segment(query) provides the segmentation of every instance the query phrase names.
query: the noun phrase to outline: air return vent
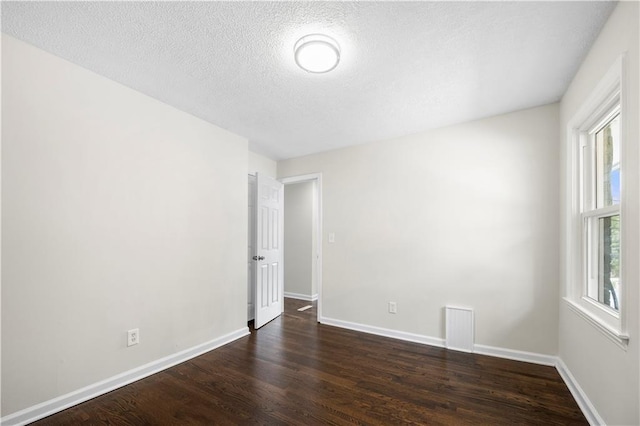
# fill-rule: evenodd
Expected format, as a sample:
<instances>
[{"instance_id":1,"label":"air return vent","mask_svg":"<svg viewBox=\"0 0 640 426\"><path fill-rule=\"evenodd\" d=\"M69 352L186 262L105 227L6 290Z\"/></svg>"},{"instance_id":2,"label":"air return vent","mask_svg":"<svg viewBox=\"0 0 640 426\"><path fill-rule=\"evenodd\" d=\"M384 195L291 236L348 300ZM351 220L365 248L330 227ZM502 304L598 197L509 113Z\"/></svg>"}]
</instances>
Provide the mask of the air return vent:
<instances>
[{"instance_id":1,"label":"air return vent","mask_svg":"<svg viewBox=\"0 0 640 426\"><path fill-rule=\"evenodd\" d=\"M446 348L466 352L473 352L474 340L474 317L472 309L447 306L445 307L446 315Z\"/></svg>"}]
</instances>

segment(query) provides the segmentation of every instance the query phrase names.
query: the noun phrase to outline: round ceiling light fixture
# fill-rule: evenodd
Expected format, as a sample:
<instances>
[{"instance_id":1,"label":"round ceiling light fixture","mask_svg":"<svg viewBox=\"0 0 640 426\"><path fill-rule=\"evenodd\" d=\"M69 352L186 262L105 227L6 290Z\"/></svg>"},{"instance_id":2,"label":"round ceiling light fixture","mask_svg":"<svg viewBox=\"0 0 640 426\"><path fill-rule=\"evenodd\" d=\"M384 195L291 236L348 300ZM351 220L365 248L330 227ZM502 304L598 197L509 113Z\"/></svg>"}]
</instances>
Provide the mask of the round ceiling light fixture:
<instances>
[{"instance_id":1,"label":"round ceiling light fixture","mask_svg":"<svg viewBox=\"0 0 640 426\"><path fill-rule=\"evenodd\" d=\"M325 73L334 69L338 64L340 60L340 48L337 42L331 37L321 34L310 34L299 39L294 46L294 54L296 63L304 70L311 73Z\"/></svg>"}]
</instances>

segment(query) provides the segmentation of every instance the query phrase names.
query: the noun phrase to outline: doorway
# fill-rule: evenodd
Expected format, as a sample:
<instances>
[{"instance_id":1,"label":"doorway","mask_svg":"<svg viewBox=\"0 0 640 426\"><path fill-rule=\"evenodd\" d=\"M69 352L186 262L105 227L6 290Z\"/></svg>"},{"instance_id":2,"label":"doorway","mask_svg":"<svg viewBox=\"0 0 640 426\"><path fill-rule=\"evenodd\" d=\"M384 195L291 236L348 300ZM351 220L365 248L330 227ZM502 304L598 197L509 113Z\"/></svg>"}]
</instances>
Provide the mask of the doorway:
<instances>
[{"instance_id":1,"label":"doorway","mask_svg":"<svg viewBox=\"0 0 640 426\"><path fill-rule=\"evenodd\" d=\"M315 268L316 256L315 209L314 190L315 182L310 181L287 184L284 188L284 297L306 301L313 301L317 300Z\"/></svg>"},{"instance_id":2,"label":"doorway","mask_svg":"<svg viewBox=\"0 0 640 426\"><path fill-rule=\"evenodd\" d=\"M320 322L322 301L322 173L304 175L289 177L280 179L285 188L284 261L284 297L311 302L317 300L317 321Z\"/></svg>"},{"instance_id":3,"label":"doorway","mask_svg":"<svg viewBox=\"0 0 640 426\"><path fill-rule=\"evenodd\" d=\"M287 186L302 183L311 183L311 189L312 231L313 239L310 253L311 275L310 280L316 285L310 294L312 298L317 298L317 319L319 323L322 317L321 311L322 303L322 173L311 174L284 178L279 180L285 185L285 191ZM255 199L256 183L256 175L248 174L248 238L247 275L248 281L247 296L248 300L247 309L247 315L248 321L254 320L256 293L256 277L253 258L256 251L255 243L256 233L255 225L256 211ZM286 253L286 240L283 248ZM288 213L285 209L285 220Z\"/></svg>"}]
</instances>

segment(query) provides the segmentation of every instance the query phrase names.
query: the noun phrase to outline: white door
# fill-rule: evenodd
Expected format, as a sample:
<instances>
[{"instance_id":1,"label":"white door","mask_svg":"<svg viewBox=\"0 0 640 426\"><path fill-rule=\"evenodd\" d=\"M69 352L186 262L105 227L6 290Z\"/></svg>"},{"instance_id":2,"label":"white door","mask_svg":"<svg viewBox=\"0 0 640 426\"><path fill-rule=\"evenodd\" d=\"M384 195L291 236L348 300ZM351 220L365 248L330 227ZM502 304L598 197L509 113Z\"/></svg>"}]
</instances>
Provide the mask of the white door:
<instances>
[{"instance_id":1,"label":"white door","mask_svg":"<svg viewBox=\"0 0 640 426\"><path fill-rule=\"evenodd\" d=\"M284 306L283 294L284 290L283 281L283 222L284 200L284 187L282 183L272 178L256 173L256 222L255 226L256 238L256 252L253 257L255 265L256 276L255 309L255 317L254 328L259 328L280 315Z\"/></svg>"}]
</instances>

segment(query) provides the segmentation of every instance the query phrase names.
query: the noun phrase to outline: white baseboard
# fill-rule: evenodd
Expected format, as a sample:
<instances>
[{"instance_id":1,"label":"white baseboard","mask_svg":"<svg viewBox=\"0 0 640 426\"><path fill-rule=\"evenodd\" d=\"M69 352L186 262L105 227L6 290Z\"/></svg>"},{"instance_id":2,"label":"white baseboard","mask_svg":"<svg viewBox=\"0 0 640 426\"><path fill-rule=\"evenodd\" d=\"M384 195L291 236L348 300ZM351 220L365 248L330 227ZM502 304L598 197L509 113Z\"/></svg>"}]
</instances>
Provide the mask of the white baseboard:
<instances>
[{"instance_id":1,"label":"white baseboard","mask_svg":"<svg viewBox=\"0 0 640 426\"><path fill-rule=\"evenodd\" d=\"M318 298L318 294L310 295L288 292L284 292L284 297L286 298L290 298L307 301L316 301Z\"/></svg>"},{"instance_id":2,"label":"white baseboard","mask_svg":"<svg viewBox=\"0 0 640 426\"><path fill-rule=\"evenodd\" d=\"M604 425L606 424L593 405L565 364L559 357L556 363L556 368L562 378L573 396L582 412L585 416L590 425Z\"/></svg>"},{"instance_id":3,"label":"white baseboard","mask_svg":"<svg viewBox=\"0 0 640 426\"><path fill-rule=\"evenodd\" d=\"M248 327L245 327L215 339L149 363L88 386L11 414L0 419L0 424L4 426L25 425L81 403L139 380L215 349L250 334Z\"/></svg>"},{"instance_id":4,"label":"white baseboard","mask_svg":"<svg viewBox=\"0 0 640 426\"><path fill-rule=\"evenodd\" d=\"M362 332L406 341L440 347L444 347L445 343L444 339L437 338L411 333L388 329L345 321L323 317L318 320L323 324Z\"/></svg>"},{"instance_id":5,"label":"white baseboard","mask_svg":"<svg viewBox=\"0 0 640 426\"><path fill-rule=\"evenodd\" d=\"M391 338L439 347L446 347L446 343L445 339L393 330L371 326L323 317L319 322L324 324ZM550 366L556 366L557 357L553 356L521 351L475 344L474 347L474 353L502 358Z\"/></svg>"},{"instance_id":6,"label":"white baseboard","mask_svg":"<svg viewBox=\"0 0 640 426\"><path fill-rule=\"evenodd\" d=\"M491 356L507 359L527 362L535 364L551 366L556 366L557 360L557 356L546 355L522 351L493 347L484 345L474 344L474 353Z\"/></svg>"}]
</instances>

